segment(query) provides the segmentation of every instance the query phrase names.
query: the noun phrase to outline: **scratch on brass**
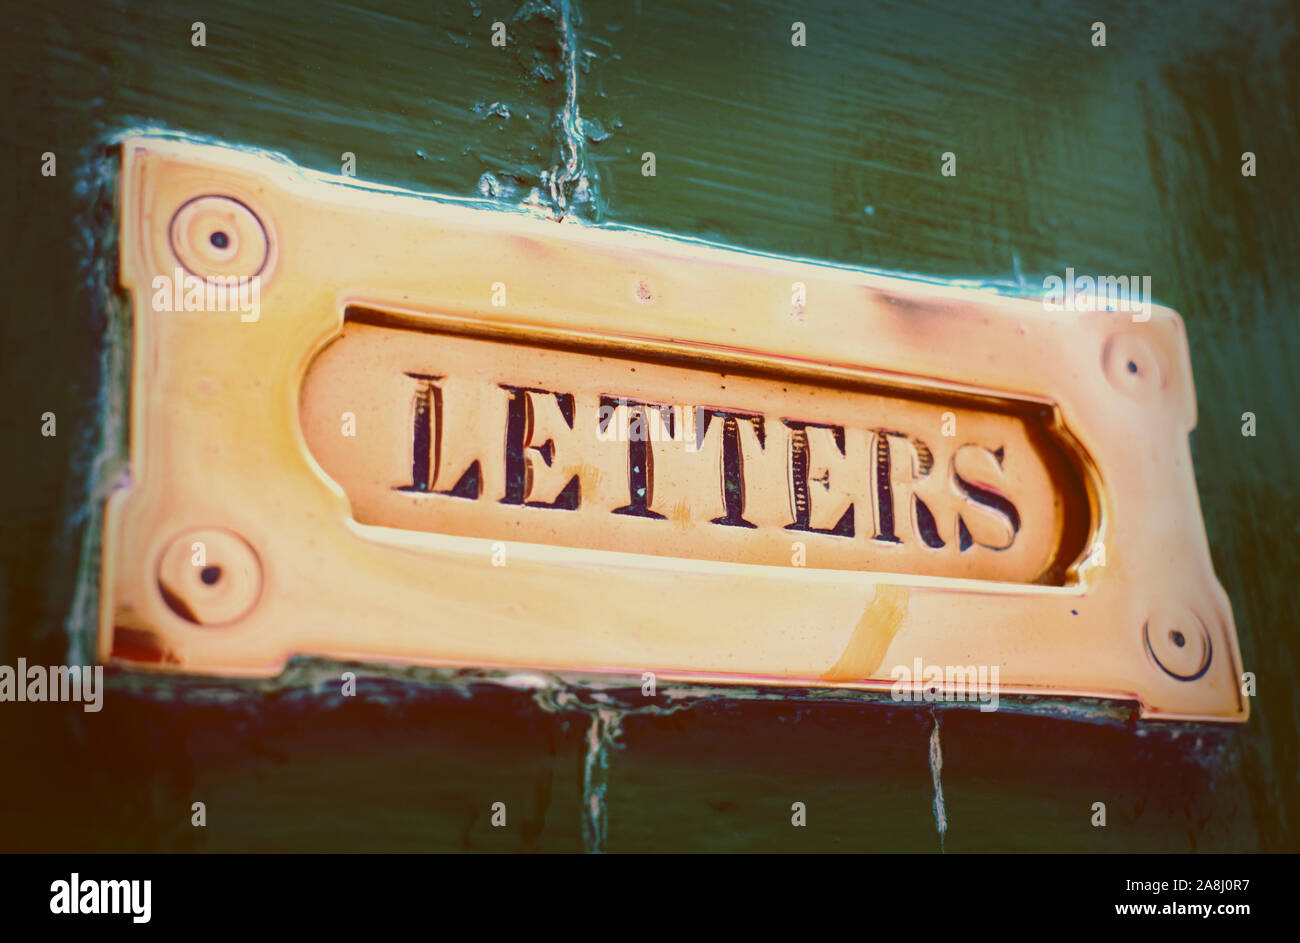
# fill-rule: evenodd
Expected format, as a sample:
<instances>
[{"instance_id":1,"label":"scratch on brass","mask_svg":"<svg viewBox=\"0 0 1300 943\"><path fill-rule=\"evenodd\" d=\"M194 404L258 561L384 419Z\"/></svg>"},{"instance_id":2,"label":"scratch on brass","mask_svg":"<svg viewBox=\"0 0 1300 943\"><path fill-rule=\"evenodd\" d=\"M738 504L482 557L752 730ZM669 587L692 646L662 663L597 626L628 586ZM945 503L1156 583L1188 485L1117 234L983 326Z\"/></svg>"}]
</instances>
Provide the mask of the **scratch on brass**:
<instances>
[{"instance_id":1,"label":"scratch on brass","mask_svg":"<svg viewBox=\"0 0 1300 943\"><path fill-rule=\"evenodd\" d=\"M836 663L822 676L822 680L838 682L862 680L873 676L879 668L891 643L901 626L907 611L910 593L907 587L888 585L878 585L873 596L857 623L848 644Z\"/></svg>"}]
</instances>

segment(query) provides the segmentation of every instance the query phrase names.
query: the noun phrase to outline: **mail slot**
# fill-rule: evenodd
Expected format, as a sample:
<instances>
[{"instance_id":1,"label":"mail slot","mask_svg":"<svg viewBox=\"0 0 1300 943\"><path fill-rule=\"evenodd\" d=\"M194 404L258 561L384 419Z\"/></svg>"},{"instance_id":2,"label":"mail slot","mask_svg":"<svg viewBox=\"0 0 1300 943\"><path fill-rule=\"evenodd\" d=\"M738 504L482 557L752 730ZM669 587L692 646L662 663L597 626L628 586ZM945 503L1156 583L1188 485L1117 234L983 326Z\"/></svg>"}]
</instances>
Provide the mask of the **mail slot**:
<instances>
[{"instance_id":1,"label":"mail slot","mask_svg":"<svg viewBox=\"0 0 1300 943\"><path fill-rule=\"evenodd\" d=\"M606 550L625 548L676 558L787 566L802 542L807 566L1062 585L1070 566L1083 555L1089 527L1085 482L1048 430L1052 411L1043 405L918 396L905 390L841 383L828 386L691 360L689 349L677 350L675 362L567 343L559 347L527 333L508 339L413 329L380 312L351 309L341 335L314 360L303 383L302 424L309 450L328 476L341 485L359 524Z\"/></svg>"},{"instance_id":2,"label":"mail slot","mask_svg":"<svg viewBox=\"0 0 1300 943\"><path fill-rule=\"evenodd\" d=\"M661 675L689 682L889 691L899 665L979 665L998 669L1004 696L1098 697L1136 702L1145 718L1244 720L1233 615L1210 564L1187 446L1196 406L1182 320L1162 307L1140 322L1111 311L1054 310L1042 302L970 289L442 202L317 174L248 152L140 136L123 144L121 273L134 313L129 483L111 496L106 518L100 654L144 670L270 676L297 655L580 675Z\"/></svg>"}]
</instances>

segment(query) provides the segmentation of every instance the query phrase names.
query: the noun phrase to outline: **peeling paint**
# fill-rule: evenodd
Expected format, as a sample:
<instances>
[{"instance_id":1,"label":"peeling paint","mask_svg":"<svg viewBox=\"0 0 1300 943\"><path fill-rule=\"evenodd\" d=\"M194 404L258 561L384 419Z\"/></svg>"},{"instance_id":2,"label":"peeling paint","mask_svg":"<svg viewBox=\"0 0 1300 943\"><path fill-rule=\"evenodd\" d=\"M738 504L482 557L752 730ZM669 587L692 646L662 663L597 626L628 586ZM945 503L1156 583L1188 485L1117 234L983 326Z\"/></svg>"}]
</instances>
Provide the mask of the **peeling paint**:
<instances>
[{"instance_id":1,"label":"peeling paint","mask_svg":"<svg viewBox=\"0 0 1300 943\"><path fill-rule=\"evenodd\" d=\"M937 712L932 712L934 723L929 740L929 757L932 780L934 789L933 808L936 827L940 840L940 850L943 851L947 828L947 816L942 787L941 774L943 763L939 716Z\"/></svg>"}]
</instances>

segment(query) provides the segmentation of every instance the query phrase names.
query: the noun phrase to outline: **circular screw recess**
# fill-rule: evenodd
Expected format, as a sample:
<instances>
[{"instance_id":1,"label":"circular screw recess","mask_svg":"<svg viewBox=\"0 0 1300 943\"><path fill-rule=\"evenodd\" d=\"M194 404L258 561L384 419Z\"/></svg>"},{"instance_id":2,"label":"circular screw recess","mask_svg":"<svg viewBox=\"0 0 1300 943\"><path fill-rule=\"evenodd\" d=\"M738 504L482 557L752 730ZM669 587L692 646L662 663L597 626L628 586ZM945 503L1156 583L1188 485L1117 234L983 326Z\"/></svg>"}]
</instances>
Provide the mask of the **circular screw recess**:
<instances>
[{"instance_id":1,"label":"circular screw recess","mask_svg":"<svg viewBox=\"0 0 1300 943\"><path fill-rule=\"evenodd\" d=\"M1194 681L1204 676L1212 660L1213 648L1209 632L1203 621L1191 611L1183 611L1177 614L1161 612L1152 615L1143 626L1143 636L1145 647L1152 658L1165 673L1180 681Z\"/></svg>"},{"instance_id":2,"label":"circular screw recess","mask_svg":"<svg viewBox=\"0 0 1300 943\"><path fill-rule=\"evenodd\" d=\"M1132 333L1118 333L1107 339L1102 352L1102 365L1104 374L1112 386L1125 395L1135 398L1143 398L1162 388L1164 381L1163 373L1159 357L1146 340Z\"/></svg>"},{"instance_id":3,"label":"circular screw recess","mask_svg":"<svg viewBox=\"0 0 1300 943\"><path fill-rule=\"evenodd\" d=\"M247 542L229 530L205 528L186 532L173 540L160 559L157 576L159 592L171 610L187 621L202 626L214 626L232 623L247 615L256 605L262 589L262 568L257 554Z\"/></svg>"},{"instance_id":4,"label":"circular screw recess","mask_svg":"<svg viewBox=\"0 0 1300 943\"><path fill-rule=\"evenodd\" d=\"M190 200L180 207L173 217L169 233L172 249L177 259L189 273L199 277L249 277L259 275L266 267L270 253L270 242L265 228L259 217L243 203L230 197L207 195Z\"/></svg>"}]
</instances>

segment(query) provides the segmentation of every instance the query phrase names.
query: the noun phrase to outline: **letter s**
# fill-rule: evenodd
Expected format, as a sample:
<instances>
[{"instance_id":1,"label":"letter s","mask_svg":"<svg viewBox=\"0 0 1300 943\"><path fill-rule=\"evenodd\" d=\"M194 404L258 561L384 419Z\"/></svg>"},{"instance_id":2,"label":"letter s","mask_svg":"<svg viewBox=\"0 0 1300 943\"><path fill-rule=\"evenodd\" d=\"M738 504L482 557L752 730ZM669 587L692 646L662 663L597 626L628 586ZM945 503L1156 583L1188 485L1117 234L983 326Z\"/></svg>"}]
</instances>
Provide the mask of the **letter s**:
<instances>
[{"instance_id":1,"label":"letter s","mask_svg":"<svg viewBox=\"0 0 1300 943\"><path fill-rule=\"evenodd\" d=\"M1005 550L1011 546L1021 526L1021 518L1014 504L993 482L1003 483L1006 477L1002 465L1002 450L993 451L974 444L966 444L957 449L952 458L951 471L953 484L965 500L958 521L960 548L964 551L974 544L995 550Z\"/></svg>"}]
</instances>

